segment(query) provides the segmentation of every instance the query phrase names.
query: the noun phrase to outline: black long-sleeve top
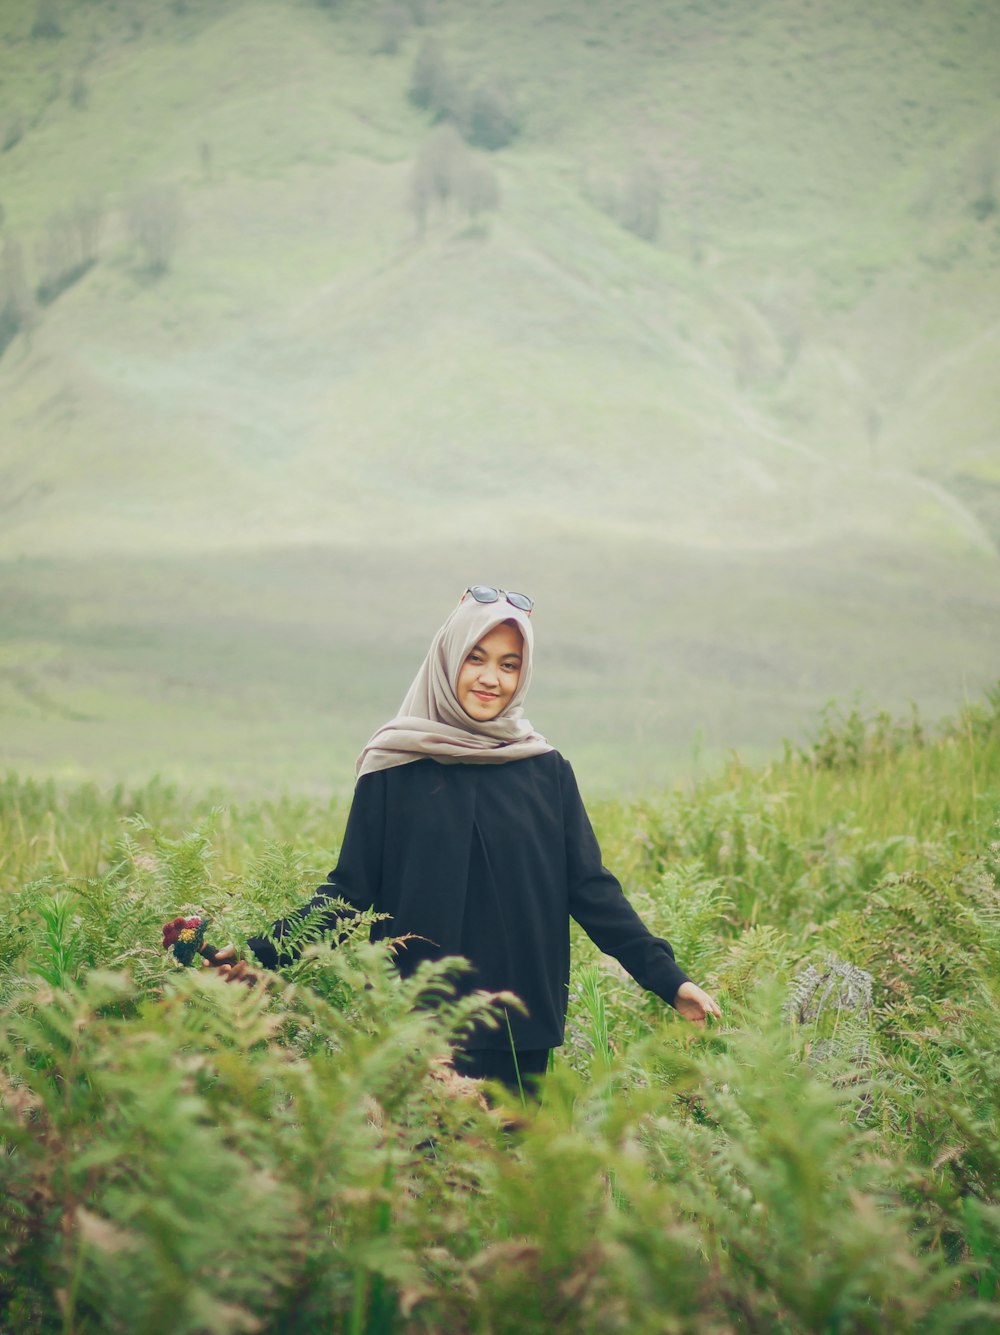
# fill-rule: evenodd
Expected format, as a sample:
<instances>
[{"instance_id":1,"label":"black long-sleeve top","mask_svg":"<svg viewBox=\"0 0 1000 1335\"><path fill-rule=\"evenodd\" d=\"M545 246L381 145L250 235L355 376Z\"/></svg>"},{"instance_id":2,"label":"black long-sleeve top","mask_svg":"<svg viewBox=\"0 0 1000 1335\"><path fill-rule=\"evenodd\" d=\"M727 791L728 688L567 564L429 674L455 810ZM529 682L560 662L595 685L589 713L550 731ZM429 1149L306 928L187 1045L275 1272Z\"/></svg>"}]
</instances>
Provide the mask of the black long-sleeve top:
<instances>
[{"instance_id":1,"label":"black long-sleeve top","mask_svg":"<svg viewBox=\"0 0 1000 1335\"><path fill-rule=\"evenodd\" d=\"M600 850L569 763L556 751L504 764L443 763L427 758L363 776L357 784L337 865L309 903L271 931L279 942L298 918L337 896L359 910L372 907L392 917L373 926L372 939L415 933L397 958L405 976L424 958L463 955L474 967L464 986L515 992L526 1005L528 1014L508 1013L514 1044L519 1049L550 1048L562 1044L568 997L570 915L579 923L602 951L617 958L637 982L671 1004L686 976L676 963L669 943L651 934L626 898L617 879L602 864ZM294 958L294 950L281 951L263 937L248 942L261 964L271 969ZM511 1038L503 1031L480 1028L469 1042L471 1048L508 1048ZM339 917L331 910L328 926L335 927Z\"/></svg>"}]
</instances>

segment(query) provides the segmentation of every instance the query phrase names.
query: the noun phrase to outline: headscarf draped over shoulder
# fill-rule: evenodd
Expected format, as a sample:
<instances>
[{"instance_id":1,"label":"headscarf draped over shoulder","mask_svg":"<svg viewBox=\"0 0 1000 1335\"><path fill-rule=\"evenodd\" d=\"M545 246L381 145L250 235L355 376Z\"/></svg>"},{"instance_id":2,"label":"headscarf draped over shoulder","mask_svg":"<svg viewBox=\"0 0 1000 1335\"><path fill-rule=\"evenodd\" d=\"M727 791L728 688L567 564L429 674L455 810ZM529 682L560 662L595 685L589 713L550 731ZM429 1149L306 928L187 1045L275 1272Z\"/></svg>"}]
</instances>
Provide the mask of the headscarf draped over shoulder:
<instances>
[{"instance_id":1,"label":"headscarf draped over shoulder","mask_svg":"<svg viewBox=\"0 0 1000 1335\"><path fill-rule=\"evenodd\" d=\"M502 763L535 756L553 749L523 716L523 703L530 681L534 632L528 614L503 600L485 605L468 596L454 610L433 639L427 655L395 717L375 732L360 754L356 765L357 777L429 757L442 762ZM506 708L497 718L484 722L474 720L461 706L455 693L459 673L470 651L486 634L505 621L515 624L523 637L522 664L518 685Z\"/></svg>"}]
</instances>

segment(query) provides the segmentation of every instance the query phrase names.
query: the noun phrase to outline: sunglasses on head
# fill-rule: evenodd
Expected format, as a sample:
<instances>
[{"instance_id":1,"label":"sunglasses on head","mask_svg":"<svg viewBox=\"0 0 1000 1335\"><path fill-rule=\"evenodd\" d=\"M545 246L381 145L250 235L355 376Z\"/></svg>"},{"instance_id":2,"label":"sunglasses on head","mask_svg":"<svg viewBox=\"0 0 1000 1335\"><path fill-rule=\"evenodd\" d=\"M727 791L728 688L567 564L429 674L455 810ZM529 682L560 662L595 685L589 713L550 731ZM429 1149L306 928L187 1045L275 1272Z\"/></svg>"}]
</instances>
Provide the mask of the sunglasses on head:
<instances>
[{"instance_id":1,"label":"sunglasses on head","mask_svg":"<svg viewBox=\"0 0 1000 1335\"><path fill-rule=\"evenodd\" d=\"M488 604L499 601L502 596L508 603L530 615L534 604L533 599L523 593L511 592L491 586L476 585L467 587L462 599L469 594L479 603Z\"/></svg>"}]
</instances>

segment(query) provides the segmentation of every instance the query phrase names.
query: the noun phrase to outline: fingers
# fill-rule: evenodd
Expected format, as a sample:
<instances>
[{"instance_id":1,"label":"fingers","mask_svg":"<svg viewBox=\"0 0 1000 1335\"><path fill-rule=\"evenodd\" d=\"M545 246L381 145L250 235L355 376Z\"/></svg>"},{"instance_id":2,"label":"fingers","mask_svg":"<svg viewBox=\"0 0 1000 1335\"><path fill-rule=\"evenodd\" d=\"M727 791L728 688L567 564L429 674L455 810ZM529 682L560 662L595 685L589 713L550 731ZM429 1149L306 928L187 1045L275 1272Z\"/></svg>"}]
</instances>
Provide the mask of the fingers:
<instances>
[{"instance_id":1,"label":"fingers","mask_svg":"<svg viewBox=\"0 0 1000 1335\"><path fill-rule=\"evenodd\" d=\"M240 958L234 945L230 943L217 950L209 946L204 952L204 967L210 968L227 982L242 982L252 986L259 980L259 971Z\"/></svg>"},{"instance_id":2,"label":"fingers","mask_svg":"<svg viewBox=\"0 0 1000 1335\"><path fill-rule=\"evenodd\" d=\"M674 1005L680 1014L689 1021L698 1025L704 1025L709 1015L714 1019L722 1019L722 1013L718 1003L706 992L691 981L686 981L679 989Z\"/></svg>"},{"instance_id":3,"label":"fingers","mask_svg":"<svg viewBox=\"0 0 1000 1335\"><path fill-rule=\"evenodd\" d=\"M225 946L217 950L211 955L206 955L207 962L215 967L225 964L235 963L237 957L237 953L234 945L230 943Z\"/></svg>"},{"instance_id":4,"label":"fingers","mask_svg":"<svg viewBox=\"0 0 1000 1335\"><path fill-rule=\"evenodd\" d=\"M223 964L216 966L216 972L227 982L243 982L250 986L256 985L258 978L258 973L243 960L238 960L232 964Z\"/></svg>"}]
</instances>

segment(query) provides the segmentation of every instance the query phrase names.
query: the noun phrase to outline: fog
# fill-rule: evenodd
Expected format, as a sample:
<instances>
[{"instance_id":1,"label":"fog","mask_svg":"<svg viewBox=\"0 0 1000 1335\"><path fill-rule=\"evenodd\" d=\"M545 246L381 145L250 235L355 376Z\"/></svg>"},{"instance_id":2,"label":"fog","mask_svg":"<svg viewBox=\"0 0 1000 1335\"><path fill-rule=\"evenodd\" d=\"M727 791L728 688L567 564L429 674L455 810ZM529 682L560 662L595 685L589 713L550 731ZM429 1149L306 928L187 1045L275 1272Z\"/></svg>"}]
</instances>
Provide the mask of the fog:
<instances>
[{"instance_id":1,"label":"fog","mask_svg":"<svg viewBox=\"0 0 1000 1335\"><path fill-rule=\"evenodd\" d=\"M428 3L75 5L5 4L0 32L0 763L25 772L138 783L151 775L242 791L347 789L359 746L398 704L435 629L470 582L525 590L536 599L537 662L529 715L574 760L589 790L641 789L809 738L823 708L951 713L1000 676L1000 410L998 13L971 0L922 10L886 0L856 14L780 0L747 11L706 0L688 6Z\"/></svg>"}]
</instances>

